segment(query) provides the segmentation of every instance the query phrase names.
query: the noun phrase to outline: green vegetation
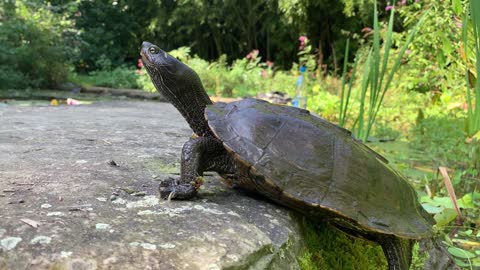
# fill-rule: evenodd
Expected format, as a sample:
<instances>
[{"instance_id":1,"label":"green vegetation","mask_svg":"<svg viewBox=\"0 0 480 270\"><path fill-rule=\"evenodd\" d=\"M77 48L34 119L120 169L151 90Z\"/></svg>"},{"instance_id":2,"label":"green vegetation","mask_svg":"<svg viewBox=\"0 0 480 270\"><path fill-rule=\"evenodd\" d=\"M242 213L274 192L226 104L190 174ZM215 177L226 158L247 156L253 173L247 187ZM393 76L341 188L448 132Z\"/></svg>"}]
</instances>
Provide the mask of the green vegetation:
<instances>
[{"instance_id":1,"label":"green vegetation","mask_svg":"<svg viewBox=\"0 0 480 270\"><path fill-rule=\"evenodd\" d=\"M117 88L124 88L137 89L142 88L142 84L136 81L140 79L138 74L136 74L134 68L130 68L123 66L113 68L106 68L88 73L88 75L70 74L70 79L74 82L84 86L99 86Z\"/></svg>"},{"instance_id":2,"label":"green vegetation","mask_svg":"<svg viewBox=\"0 0 480 270\"><path fill-rule=\"evenodd\" d=\"M469 136L474 136L480 129L480 79L479 81L480 73L480 2L476 1L470 0L470 19L469 21L466 15L463 24L463 29L462 33L466 65L467 81L467 98L468 110L466 127L466 131ZM472 47L469 43L469 36L473 37ZM473 89L473 95L471 92Z\"/></svg>"},{"instance_id":3,"label":"green vegetation","mask_svg":"<svg viewBox=\"0 0 480 270\"><path fill-rule=\"evenodd\" d=\"M360 108L359 112L351 129L358 138L366 142L370 133L385 96L391 84L393 77L398 69L404 54L416 33L419 29L424 21L425 15L423 15L408 36L406 41L399 51L393 66L389 67L389 57L392 50L392 39L394 19L394 6L392 6L383 47L383 55L381 55L380 40L380 31L378 17L377 5L374 5L373 43L364 64L364 68L361 85ZM345 94L344 91L345 87L346 57L344 67L344 75L342 75L342 85L341 102L339 122L342 127L345 126L345 120L348 110L349 101L352 89L352 83L355 78L355 72L352 71L352 76L349 83L348 90ZM348 42L347 44L346 55L348 55ZM368 107L366 100L369 96Z\"/></svg>"},{"instance_id":4,"label":"green vegetation","mask_svg":"<svg viewBox=\"0 0 480 270\"><path fill-rule=\"evenodd\" d=\"M323 0L319 1L299 0L229 0L225 1L185 0L158 0L146 1L124 0L100 0L96 1L76 0L5 0L0 3L0 24L2 40L6 42L1 53L11 54L18 44L23 46L34 43L40 47L30 47L32 53L37 53L48 47L58 55L45 54L43 60L60 64L67 64L79 72L87 72L99 69L97 59L106 58L116 67L125 64L133 65L138 57L138 48L143 40L154 41L165 49L170 50L183 46L191 47L193 53L203 59L212 60L224 55L229 63L246 55L250 51L257 48L268 60L276 62L278 67L289 68L295 59L297 45L293 42L300 32L310 36L314 45L320 49L316 53L321 59L318 65L327 65L329 69L336 69L337 64L343 57L341 50L337 52L337 47L342 48L349 33L357 33L369 20L369 9L373 1L361 1L345 0L334 2ZM32 59L20 54L14 54L19 59ZM33 38L33 33L41 33L42 39ZM47 87L43 83L31 87ZM324 18L336 18L333 20L324 20ZM355 50L360 45L355 44Z\"/></svg>"},{"instance_id":5,"label":"green vegetation","mask_svg":"<svg viewBox=\"0 0 480 270\"><path fill-rule=\"evenodd\" d=\"M0 88L4 89L15 88L19 89L45 87L52 87L61 82L65 81L68 73L68 65L66 60L67 52L62 44L61 33L69 27L69 22L62 17L51 12L44 7L40 6L31 7L19 0L15 6L15 1L4 1L0 6Z\"/></svg>"},{"instance_id":6,"label":"green vegetation","mask_svg":"<svg viewBox=\"0 0 480 270\"><path fill-rule=\"evenodd\" d=\"M393 2L382 1L272 0L213 0L156 0L152 1L112 0L87 1L81 0L10 0L0 2L0 89L18 89L29 93L40 92L32 89L53 87L68 80L79 84L124 88L141 88L148 91L156 91L138 60L138 48L142 40L151 40L196 70L210 95L225 97L245 97L275 91L285 92L293 98L300 67L306 66L302 87L309 110L331 121L354 130L354 134L388 158L391 165L404 174L418 190L420 200L437 221L437 230L460 266L473 270L480 266L480 83L480 26L480 2L475 0L404 0ZM327 229L310 227L309 247L300 260L305 269L321 268L322 263L339 266L318 245L328 236ZM346 238L332 236L331 242L344 243ZM372 248L371 259L377 262L376 251ZM352 262L352 258L346 258L342 266ZM377 13L372 12L375 2Z\"/></svg>"},{"instance_id":7,"label":"green vegetation","mask_svg":"<svg viewBox=\"0 0 480 270\"><path fill-rule=\"evenodd\" d=\"M334 228L327 224L315 222L303 219L302 226L303 232L305 239L305 248L302 250L301 255L298 259L302 270L308 270L331 269L365 270L386 269L387 265L382 249L379 245L360 239L354 238Z\"/></svg>"}]
</instances>

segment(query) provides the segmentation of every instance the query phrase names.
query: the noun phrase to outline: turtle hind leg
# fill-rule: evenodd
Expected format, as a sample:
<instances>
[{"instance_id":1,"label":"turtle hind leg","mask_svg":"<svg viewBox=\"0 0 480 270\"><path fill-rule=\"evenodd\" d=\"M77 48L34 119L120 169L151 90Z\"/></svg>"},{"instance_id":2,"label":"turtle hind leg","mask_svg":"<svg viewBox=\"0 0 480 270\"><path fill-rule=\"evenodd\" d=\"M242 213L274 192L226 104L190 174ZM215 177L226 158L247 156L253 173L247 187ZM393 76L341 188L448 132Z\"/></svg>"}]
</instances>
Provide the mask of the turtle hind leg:
<instances>
[{"instance_id":1,"label":"turtle hind leg","mask_svg":"<svg viewBox=\"0 0 480 270\"><path fill-rule=\"evenodd\" d=\"M398 237L391 235L384 235L377 237L376 242L381 245L384 253L387 260L388 266L388 270L409 270L412 259L412 251L414 240L406 239L402 239Z\"/></svg>"},{"instance_id":2,"label":"turtle hind leg","mask_svg":"<svg viewBox=\"0 0 480 270\"><path fill-rule=\"evenodd\" d=\"M412 252L413 246L415 242L414 240L400 238L393 235L389 235L373 233L366 232L356 228L350 224L338 220L334 223L335 227L346 233L350 235L368 240L376 243L381 245L383 251L387 261L388 265L388 270L408 270L410 267L412 259Z\"/></svg>"}]
</instances>

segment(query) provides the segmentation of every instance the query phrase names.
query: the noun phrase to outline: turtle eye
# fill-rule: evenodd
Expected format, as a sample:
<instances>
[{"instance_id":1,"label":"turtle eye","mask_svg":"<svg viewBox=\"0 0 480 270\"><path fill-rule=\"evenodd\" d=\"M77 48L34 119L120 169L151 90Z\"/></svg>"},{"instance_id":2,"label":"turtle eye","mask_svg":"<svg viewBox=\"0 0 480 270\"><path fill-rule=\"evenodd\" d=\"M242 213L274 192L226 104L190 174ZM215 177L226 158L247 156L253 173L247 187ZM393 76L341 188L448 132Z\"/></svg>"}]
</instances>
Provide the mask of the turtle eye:
<instances>
[{"instance_id":1,"label":"turtle eye","mask_svg":"<svg viewBox=\"0 0 480 270\"><path fill-rule=\"evenodd\" d=\"M151 47L150 46L149 51L151 54L155 54L159 53L159 49L156 47Z\"/></svg>"}]
</instances>

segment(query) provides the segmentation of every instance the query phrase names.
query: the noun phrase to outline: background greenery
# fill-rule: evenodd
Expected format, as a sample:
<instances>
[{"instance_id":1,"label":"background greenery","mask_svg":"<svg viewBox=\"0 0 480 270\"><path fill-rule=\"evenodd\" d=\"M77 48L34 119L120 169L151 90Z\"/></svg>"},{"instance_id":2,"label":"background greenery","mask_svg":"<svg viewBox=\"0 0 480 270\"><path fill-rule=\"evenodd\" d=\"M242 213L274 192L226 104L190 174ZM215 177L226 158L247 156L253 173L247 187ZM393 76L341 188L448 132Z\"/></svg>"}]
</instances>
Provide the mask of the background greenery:
<instances>
[{"instance_id":1,"label":"background greenery","mask_svg":"<svg viewBox=\"0 0 480 270\"><path fill-rule=\"evenodd\" d=\"M459 266L473 269L480 266L480 174L480 123L479 44L480 2L475 0L402 0L397 2L365 0L327 1L323 0L99 0L5 0L0 2L0 88L31 92L58 87L67 82L88 86L103 86L121 88L139 88L149 91L156 91L138 61L140 44L144 39L157 44L196 70L210 96L245 97L276 91L287 93L291 98L299 93L307 98L307 108L333 122L339 123L340 107L346 101L341 89L351 89L348 109L341 124L350 129L358 127L362 110L369 110L368 100L375 95L363 89L380 75L370 64L383 65L389 43L388 58L385 63L386 72L393 70L398 58L398 67L382 100L370 134L359 136L391 161L391 165L405 174L418 191L423 205L437 219L437 228ZM421 17L423 22L402 55L401 50ZM304 266L312 260L319 264L325 259L313 254L301 258ZM449 179L438 173L439 166L448 168ZM457 199L444 187L451 183ZM378 11L378 24L374 23L374 3ZM300 88L295 86L300 74L304 79ZM303 64L308 70L302 74L298 71ZM388 23L393 6L395 11L392 21ZM346 51L347 39L350 45Z\"/></svg>"},{"instance_id":2,"label":"background greenery","mask_svg":"<svg viewBox=\"0 0 480 270\"><path fill-rule=\"evenodd\" d=\"M296 41L300 33L310 36L322 70L336 70L343 57L344 42L348 36L355 36L370 22L369 1L347 0L339 1L281 0L208 0L153 0L149 1L123 0L102 0L94 1L72 0L5 0L0 3L0 14L2 65L2 74L11 81L26 84L31 87L47 87L59 82L65 77L63 65L67 64L76 71L85 72L105 68L105 62L115 67L123 65L133 66L138 58L138 49L142 40L149 40L161 45L167 51L183 46L191 48L192 54L209 61L225 55L228 63L243 57L253 49L258 49L264 60L274 61L277 67L290 68L296 59L297 47ZM8 70L14 63L20 72L10 75ZM36 77L32 70L39 73ZM359 41L353 47L358 48ZM22 80L22 76L29 79Z\"/></svg>"}]
</instances>

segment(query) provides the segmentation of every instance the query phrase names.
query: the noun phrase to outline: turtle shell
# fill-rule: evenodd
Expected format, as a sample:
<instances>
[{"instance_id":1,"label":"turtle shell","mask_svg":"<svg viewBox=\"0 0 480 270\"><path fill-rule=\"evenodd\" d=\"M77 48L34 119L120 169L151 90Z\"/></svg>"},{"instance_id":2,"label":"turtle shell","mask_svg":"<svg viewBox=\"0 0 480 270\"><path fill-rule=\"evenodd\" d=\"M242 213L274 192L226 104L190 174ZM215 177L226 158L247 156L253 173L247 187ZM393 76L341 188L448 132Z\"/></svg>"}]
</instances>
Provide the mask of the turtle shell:
<instances>
[{"instance_id":1,"label":"turtle shell","mask_svg":"<svg viewBox=\"0 0 480 270\"><path fill-rule=\"evenodd\" d=\"M282 195L273 199L287 205L300 205L289 202L289 200L302 202L304 206L338 217L349 227L365 231L396 235L403 238L418 239L432 236L432 220L418 202L415 190L410 186L406 179L388 165L387 160L351 136L350 132L304 110L292 107L271 104L264 101L253 99L246 99L230 103L218 103L207 106L205 113L209 126L238 163L245 164L250 171L249 175L263 175L263 181L252 180L253 185L259 186L256 190L266 189L278 191Z\"/></svg>"}]
</instances>

